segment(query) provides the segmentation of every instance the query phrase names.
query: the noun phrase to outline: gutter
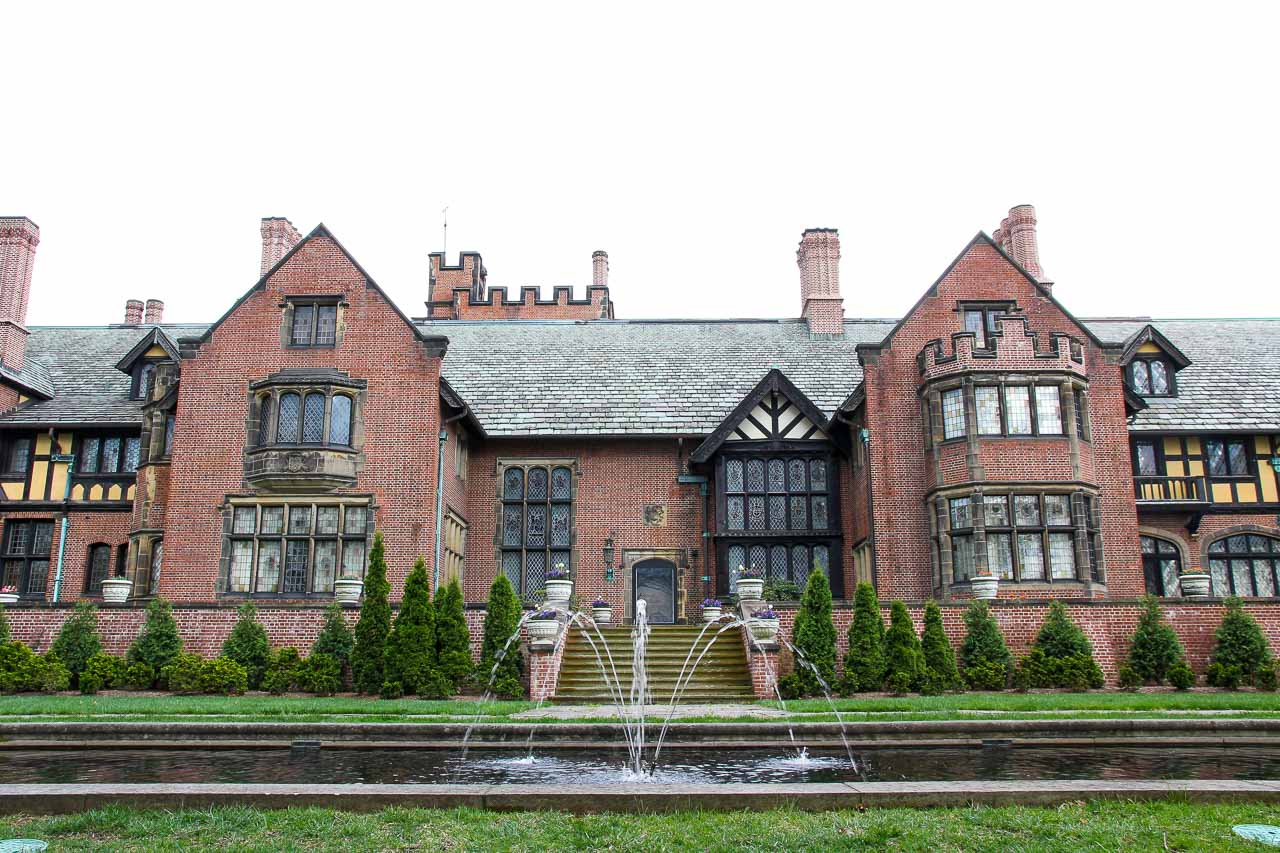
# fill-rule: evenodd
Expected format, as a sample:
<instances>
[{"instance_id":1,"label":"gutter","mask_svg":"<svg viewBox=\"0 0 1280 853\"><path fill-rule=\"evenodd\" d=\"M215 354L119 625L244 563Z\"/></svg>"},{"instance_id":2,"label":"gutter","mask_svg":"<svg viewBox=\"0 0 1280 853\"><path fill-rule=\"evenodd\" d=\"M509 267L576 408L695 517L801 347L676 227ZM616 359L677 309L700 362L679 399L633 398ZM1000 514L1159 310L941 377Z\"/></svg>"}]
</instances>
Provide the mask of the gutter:
<instances>
[{"instance_id":1,"label":"gutter","mask_svg":"<svg viewBox=\"0 0 1280 853\"><path fill-rule=\"evenodd\" d=\"M60 527L58 551L52 597L52 602L57 603L60 599L60 593L64 571L65 553L69 524L69 499L74 468L74 454L58 454L50 453L50 465L66 462L67 466L67 473L62 505L62 517ZM56 442L56 436L51 429L50 442Z\"/></svg>"}]
</instances>

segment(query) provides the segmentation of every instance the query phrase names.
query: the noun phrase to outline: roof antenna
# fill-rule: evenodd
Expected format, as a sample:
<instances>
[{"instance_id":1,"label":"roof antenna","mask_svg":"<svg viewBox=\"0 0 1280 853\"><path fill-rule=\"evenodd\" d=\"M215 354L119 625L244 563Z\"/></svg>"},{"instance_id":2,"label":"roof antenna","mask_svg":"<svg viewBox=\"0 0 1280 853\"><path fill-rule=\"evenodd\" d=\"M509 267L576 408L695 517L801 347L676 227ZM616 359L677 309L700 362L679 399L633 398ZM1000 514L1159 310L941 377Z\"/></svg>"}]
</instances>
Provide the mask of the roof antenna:
<instances>
[{"instance_id":1,"label":"roof antenna","mask_svg":"<svg viewBox=\"0 0 1280 853\"><path fill-rule=\"evenodd\" d=\"M448 226L447 219L447 212L450 206L446 205L442 210L443 229L442 246L442 264L447 264L447 230Z\"/></svg>"}]
</instances>

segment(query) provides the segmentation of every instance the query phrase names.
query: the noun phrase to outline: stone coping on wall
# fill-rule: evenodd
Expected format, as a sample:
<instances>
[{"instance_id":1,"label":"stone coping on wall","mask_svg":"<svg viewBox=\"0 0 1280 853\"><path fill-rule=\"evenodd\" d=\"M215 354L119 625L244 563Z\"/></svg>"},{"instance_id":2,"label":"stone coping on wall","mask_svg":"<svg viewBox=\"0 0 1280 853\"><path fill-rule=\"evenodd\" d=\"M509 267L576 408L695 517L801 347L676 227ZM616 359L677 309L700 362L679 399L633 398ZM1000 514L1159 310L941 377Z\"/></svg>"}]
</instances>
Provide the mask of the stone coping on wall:
<instances>
[{"instance_id":1,"label":"stone coping on wall","mask_svg":"<svg viewBox=\"0 0 1280 853\"><path fill-rule=\"evenodd\" d=\"M274 809L311 806L369 812L395 806L426 808L466 807L504 811L553 810L571 813L647 813L704 810L733 811L785 808L809 811L874 807L932 807L978 805L1057 805L1085 800L1174 800L1182 802L1280 802L1280 781L1189 780L1044 780L780 784L660 785L575 786L560 784L444 785L430 784L15 784L0 790L0 814L66 814L111 805L154 808L191 809L235 805Z\"/></svg>"}]
</instances>

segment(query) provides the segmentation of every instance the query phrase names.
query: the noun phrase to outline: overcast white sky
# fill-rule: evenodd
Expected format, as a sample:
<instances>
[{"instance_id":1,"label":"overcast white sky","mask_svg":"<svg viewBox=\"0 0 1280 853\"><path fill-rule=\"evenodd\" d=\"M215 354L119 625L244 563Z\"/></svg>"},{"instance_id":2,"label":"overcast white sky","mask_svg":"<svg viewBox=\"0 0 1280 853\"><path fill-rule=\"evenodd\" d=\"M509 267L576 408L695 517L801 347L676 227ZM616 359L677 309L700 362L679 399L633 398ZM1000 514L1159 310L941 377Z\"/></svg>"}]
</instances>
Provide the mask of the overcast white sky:
<instances>
[{"instance_id":1,"label":"overcast white sky","mask_svg":"<svg viewBox=\"0 0 1280 853\"><path fill-rule=\"evenodd\" d=\"M452 4L410 12L395 4L9 4L3 12L6 108L0 114L0 215L27 214L43 229L28 320L30 324L119 322L126 297L163 298L172 321L210 321L257 279L260 217L287 215L304 233L323 220L408 314L423 314L428 252L440 248L440 211L449 205L449 248L481 251L493 284L587 284L592 249L607 249L619 317L797 316L800 311L794 249L805 226L839 227L843 242L842 287L848 316L897 316L906 310L977 230L992 231L1010 205L1037 205L1042 263L1062 300L1079 315L1280 316L1274 246L1280 226L1277 120L1280 4L1202 4L994 4L628 4Z\"/></svg>"}]
</instances>

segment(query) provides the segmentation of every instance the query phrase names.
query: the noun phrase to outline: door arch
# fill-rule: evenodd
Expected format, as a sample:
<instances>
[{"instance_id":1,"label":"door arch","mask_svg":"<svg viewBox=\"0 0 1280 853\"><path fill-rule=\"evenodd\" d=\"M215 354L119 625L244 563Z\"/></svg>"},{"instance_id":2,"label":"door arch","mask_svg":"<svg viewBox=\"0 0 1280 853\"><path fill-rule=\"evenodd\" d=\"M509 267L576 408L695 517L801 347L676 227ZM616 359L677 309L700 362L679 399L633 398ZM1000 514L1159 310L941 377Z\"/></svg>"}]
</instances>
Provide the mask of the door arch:
<instances>
[{"instance_id":1,"label":"door arch","mask_svg":"<svg viewBox=\"0 0 1280 853\"><path fill-rule=\"evenodd\" d=\"M673 624L676 620L676 566L673 561L663 558L648 558L636 562L632 568L632 612L635 613L635 600L645 599L648 620L650 624Z\"/></svg>"}]
</instances>

